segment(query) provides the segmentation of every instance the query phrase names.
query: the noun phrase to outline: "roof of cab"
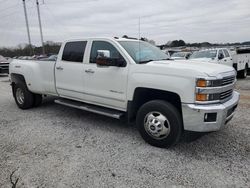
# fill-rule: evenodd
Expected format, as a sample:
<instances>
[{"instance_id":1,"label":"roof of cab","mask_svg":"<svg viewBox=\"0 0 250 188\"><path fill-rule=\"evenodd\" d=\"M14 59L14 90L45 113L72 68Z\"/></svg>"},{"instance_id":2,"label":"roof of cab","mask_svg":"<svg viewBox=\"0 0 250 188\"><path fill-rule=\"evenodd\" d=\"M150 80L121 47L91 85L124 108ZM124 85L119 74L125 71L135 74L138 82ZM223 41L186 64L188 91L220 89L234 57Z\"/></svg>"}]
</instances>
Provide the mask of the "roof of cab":
<instances>
[{"instance_id":1,"label":"roof of cab","mask_svg":"<svg viewBox=\"0 0 250 188\"><path fill-rule=\"evenodd\" d=\"M85 38L71 39L65 40L64 43L68 42L77 41L83 41L91 39L92 40L108 40L106 39L117 41L139 41L136 39L127 38L109 37L87 37L89 38Z\"/></svg>"}]
</instances>

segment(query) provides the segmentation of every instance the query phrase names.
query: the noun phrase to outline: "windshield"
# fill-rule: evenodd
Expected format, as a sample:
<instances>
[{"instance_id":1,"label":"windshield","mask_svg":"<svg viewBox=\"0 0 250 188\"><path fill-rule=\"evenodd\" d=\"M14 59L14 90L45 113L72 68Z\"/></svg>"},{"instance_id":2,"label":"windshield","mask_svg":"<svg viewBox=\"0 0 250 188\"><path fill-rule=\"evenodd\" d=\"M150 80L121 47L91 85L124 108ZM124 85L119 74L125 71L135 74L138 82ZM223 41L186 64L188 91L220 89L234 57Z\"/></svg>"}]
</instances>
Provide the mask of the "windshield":
<instances>
[{"instance_id":1,"label":"windshield","mask_svg":"<svg viewBox=\"0 0 250 188\"><path fill-rule=\"evenodd\" d=\"M217 50L206 50L204 51L198 51L193 53L190 57L190 59L203 58L215 58L217 53Z\"/></svg>"},{"instance_id":2,"label":"windshield","mask_svg":"<svg viewBox=\"0 0 250 188\"><path fill-rule=\"evenodd\" d=\"M136 63L146 63L152 61L156 61L169 59L169 56L156 47L146 42L140 41L119 41L119 42L121 45L128 53L133 59Z\"/></svg>"}]
</instances>

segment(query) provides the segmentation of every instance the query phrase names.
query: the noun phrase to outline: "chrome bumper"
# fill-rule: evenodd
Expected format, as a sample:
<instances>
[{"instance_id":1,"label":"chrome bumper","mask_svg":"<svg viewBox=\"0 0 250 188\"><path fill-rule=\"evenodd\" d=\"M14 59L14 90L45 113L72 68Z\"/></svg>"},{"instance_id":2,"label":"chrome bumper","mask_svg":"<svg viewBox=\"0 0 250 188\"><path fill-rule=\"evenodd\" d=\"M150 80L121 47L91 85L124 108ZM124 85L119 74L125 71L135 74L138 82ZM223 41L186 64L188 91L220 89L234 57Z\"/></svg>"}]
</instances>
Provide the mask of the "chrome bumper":
<instances>
[{"instance_id":1,"label":"chrome bumper","mask_svg":"<svg viewBox=\"0 0 250 188\"><path fill-rule=\"evenodd\" d=\"M183 122L184 126L184 130L194 131L199 132L205 132L216 131L224 127L228 121L229 122L232 118L235 110L238 104L240 94L234 90L232 98L228 101L224 103L220 104L201 105L193 104L182 104ZM206 122L205 120L205 116L210 113L217 113L216 120L211 122Z\"/></svg>"}]
</instances>

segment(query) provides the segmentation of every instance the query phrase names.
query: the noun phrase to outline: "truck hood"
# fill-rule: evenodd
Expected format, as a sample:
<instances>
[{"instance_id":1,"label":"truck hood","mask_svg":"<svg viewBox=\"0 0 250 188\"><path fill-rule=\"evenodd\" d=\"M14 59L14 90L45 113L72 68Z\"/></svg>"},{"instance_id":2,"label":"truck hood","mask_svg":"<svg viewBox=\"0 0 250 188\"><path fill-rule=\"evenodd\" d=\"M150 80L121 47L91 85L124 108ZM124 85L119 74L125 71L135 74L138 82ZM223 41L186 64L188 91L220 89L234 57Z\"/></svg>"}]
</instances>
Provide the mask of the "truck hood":
<instances>
[{"instance_id":1,"label":"truck hood","mask_svg":"<svg viewBox=\"0 0 250 188\"><path fill-rule=\"evenodd\" d=\"M171 69L173 70L177 70L177 73L178 71L180 75L183 74L196 74L192 76L204 75L205 74L207 76L216 76L221 73L228 72L233 72L234 70L233 68L228 66L217 64L208 63L199 61L185 60L165 60L163 61L153 61L148 63L147 66L158 67L160 72L160 70L167 70L171 71Z\"/></svg>"},{"instance_id":2,"label":"truck hood","mask_svg":"<svg viewBox=\"0 0 250 188\"><path fill-rule=\"evenodd\" d=\"M217 63L217 61L215 59L211 58L198 58L194 59L190 59L190 61L199 62L206 62L213 63Z\"/></svg>"}]
</instances>

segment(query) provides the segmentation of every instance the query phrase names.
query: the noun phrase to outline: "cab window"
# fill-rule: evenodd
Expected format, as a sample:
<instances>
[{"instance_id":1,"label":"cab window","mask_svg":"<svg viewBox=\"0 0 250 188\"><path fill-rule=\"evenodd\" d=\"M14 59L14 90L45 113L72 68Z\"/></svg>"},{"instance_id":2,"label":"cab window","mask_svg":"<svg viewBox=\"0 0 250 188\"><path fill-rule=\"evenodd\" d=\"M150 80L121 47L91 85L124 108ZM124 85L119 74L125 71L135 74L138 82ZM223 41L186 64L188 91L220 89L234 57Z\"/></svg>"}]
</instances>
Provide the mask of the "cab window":
<instances>
[{"instance_id":1,"label":"cab window","mask_svg":"<svg viewBox=\"0 0 250 188\"><path fill-rule=\"evenodd\" d=\"M67 42L64 47L62 58L63 61L74 62L83 62L84 53L86 46L87 42L85 41L76 41L74 42Z\"/></svg>"},{"instance_id":2,"label":"cab window","mask_svg":"<svg viewBox=\"0 0 250 188\"><path fill-rule=\"evenodd\" d=\"M100 50L106 50L110 51L110 58L113 59L117 59L122 58L123 60L123 58L116 48L110 43L105 41L94 41L92 44L91 52L90 57L90 63L96 63L96 60L98 55L97 51Z\"/></svg>"}]
</instances>

